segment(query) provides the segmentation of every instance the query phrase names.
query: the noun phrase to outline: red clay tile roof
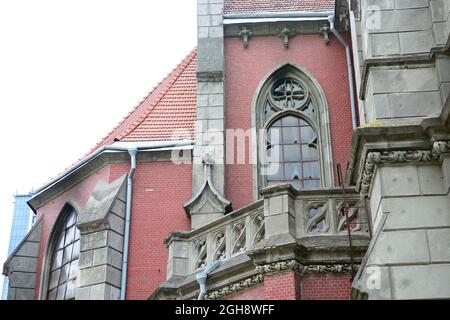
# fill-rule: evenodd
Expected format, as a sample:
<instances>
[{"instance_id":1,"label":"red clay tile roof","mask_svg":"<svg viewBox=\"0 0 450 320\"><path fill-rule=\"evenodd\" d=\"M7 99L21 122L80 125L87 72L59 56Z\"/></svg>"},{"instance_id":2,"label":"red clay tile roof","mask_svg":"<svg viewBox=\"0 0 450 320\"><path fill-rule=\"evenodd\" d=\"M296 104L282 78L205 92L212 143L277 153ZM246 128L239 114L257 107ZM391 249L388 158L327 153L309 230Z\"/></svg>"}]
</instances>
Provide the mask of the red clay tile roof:
<instances>
[{"instance_id":1,"label":"red clay tile roof","mask_svg":"<svg viewBox=\"0 0 450 320\"><path fill-rule=\"evenodd\" d=\"M224 14L243 13L277 12L296 11L310 12L333 11L335 7L335 0L225 0L224 5Z\"/></svg>"},{"instance_id":2,"label":"red clay tile roof","mask_svg":"<svg viewBox=\"0 0 450 320\"><path fill-rule=\"evenodd\" d=\"M91 150L91 152L104 145L112 144L115 141L160 141L186 139L193 139L195 131L197 83L196 80L196 63L197 53L195 48L167 77L150 92L146 98L141 102L105 137Z\"/></svg>"}]
</instances>

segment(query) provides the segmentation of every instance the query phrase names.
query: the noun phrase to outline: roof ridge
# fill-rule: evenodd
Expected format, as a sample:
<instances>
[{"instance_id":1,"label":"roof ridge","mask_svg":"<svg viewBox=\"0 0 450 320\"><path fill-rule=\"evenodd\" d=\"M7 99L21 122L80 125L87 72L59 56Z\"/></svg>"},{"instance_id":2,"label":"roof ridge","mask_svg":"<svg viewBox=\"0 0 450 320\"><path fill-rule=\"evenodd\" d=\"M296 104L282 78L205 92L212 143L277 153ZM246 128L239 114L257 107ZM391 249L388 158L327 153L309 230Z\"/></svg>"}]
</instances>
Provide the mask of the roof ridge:
<instances>
[{"instance_id":1,"label":"roof ridge","mask_svg":"<svg viewBox=\"0 0 450 320\"><path fill-rule=\"evenodd\" d=\"M147 99L159 89L161 90L156 98L156 101L160 101L163 96L160 96L162 92L166 93L168 89L173 85L173 81L168 81L175 77L178 79L180 75L179 69L185 64L183 71L184 71L186 67L192 60L196 56L197 48L195 48L187 55L165 76L163 80L159 81L153 88L133 109L129 111L127 115L111 130L92 148L85 155L78 160L80 160L90 154L105 143L117 129L129 119L131 115L133 115L140 106L147 101ZM151 112L150 108L153 109L156 104L152 102L149 106L142 111L143 114L147 115ZM122 138L127 134L131 133L124 133L129 130L124 130L118 134L115 138ZM133 125L143 116L141 116L132 124L133 128L137 128ZM141 123L143 119L138 122Z\"/></svg>"},{"instance_id":2,"label":"roof ridge","mask_svg":"<svg viewBox=\"0 0 450 320\"><path fill-rule=\"evenodd\" d=\"M149 107L144 110L142 115L128 128L122 133L117 136L118 139L122 139L135 130L146 118L151 112L165 96L179 78L190 64L195 57L196 53L196 49L194 49L183 59L181 63L178 64L176 68L173 69L169 76L166 77L167 80L170 76L171 77L166 86L161 90L156 99L149 104Z\"/></svg>"}]
</instances>

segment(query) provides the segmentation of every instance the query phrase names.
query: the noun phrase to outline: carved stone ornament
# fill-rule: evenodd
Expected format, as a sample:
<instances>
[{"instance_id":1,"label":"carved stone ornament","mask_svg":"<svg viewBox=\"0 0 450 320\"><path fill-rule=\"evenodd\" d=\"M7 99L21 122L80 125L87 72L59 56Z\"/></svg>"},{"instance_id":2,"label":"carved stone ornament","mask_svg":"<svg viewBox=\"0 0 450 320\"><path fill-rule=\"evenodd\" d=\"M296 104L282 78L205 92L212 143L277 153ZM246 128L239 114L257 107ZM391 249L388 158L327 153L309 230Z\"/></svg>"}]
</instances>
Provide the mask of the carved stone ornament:
<instances>
[{"instance_id":1,"label":"carved stone ornament","mask_svg":"<svg viewBox=\"0 0 450 320\"><path fill-rule=\"evenodd\" d=\"M206 295L206 300L213 300L220 299L228 295L234 294L238 292L255 286L263 282L264 278L263 274L259 274L254 276L233 284L215 291L211 292Z\"/></svg>"},{"instance_id":2,"label":"carved stone ornament","mask_svg":"<svg viewBox=\"0 0 450 320\"><path fill-rule=\"evenodd\" d=\"M437 159L433 148L433 151L423 150L396 151L376 152L372 152L367 155L363 176L361 180L360 191L361 195L365 197L368 196L374 173L375 165L379 164L388 163L412 163L427 162Z\"/></svg>"},{"instance_id":3,"label":"carved stone ornament","mask_svg":"<svg viewBox=\"0 0 450 320\"><path fill-rule=\"evenodd\" d=\"M352 269L350 264L335 264L331 265L310 265L304 266L303 271L304 274L317 274L315 273L324 274L334 274L351 273ZM359 267L360 266L356 265L354 267L354 272L358 271Z\"/></svg>"},{"instance_id":4,"label":"carved stone ornament","mask_svg":"<svg viewBox=\"0 0 450 320\"><path fill-rule=\"evenodd\" d=\"M437 159L441 156L440 155L447 153L450 153L450 141L437 141L433 143L432 153L434 158Z\"/></svg>"},{"instance_id":5,"label":"carved stone ornament","mask_svg":"<svg viewBox=\"0 0 450 320\"><path fill-rule=\"evenodd\" d=\"M231 203L220 194L213 185L211 169L215 162L211 154L208 153L203 155L202 160L204 168L204 181L197 192L189 201L184 204L184 208L189 215L215 213L227 213L232 212Z\"/></svg>"},{"instance_id":6,"label":"carved stone ornament","mask_svg":"<svg viewBox=\"0 0 450 320\"><path fill-rule=\"evenodd\" d=\"M257 272L262 274L273 273L277 273L282 271L289 270L295 271L300 273L303 271L303 267L300 263L295 260L288 260L284 261L281 261L259 266L256 267Z\"/></svg>"},{"instance_id":7,"label":"carved stone ornament","mask_svg":"<svg viewBox=\"0 0 450 320\"><path fill-rule=\"evenodd\" d=\"M330 28L327 26L325 25L320 28L319 32L323 35L324 41L325 44L328 45L330 41L329 34Z\"/></svg>"},{"instance_id":8,"label":"carved stone ornament","mask_svg":"<svg viewBox=\"0 0 450 320\"><path fill-rule=\"evenodd\" d=\"M284 47L287 49L289 48L289 39L293 37L295 34L295 29L294 29L290 27L283 27L279 32L279 37L282 39Z\"/></svg>"},{"instance_id":9,"label":"carved stone ornament","mask_svg":"<svg viewBox=\"0 0 450 320\"><path fill-rule=\"evenodd\" d=\"M294 260L289 260L285 261L282 261L256 267L257 272L263 274L272 273L276 273L287 270L291 270L297 272L301 275L308 274L313 274L317 273L322 274L335 274L350 273L352 269L350 264L341 264L319 265L301 265L298 261ZM356 272L359 268L358 265L353 266Z\"/></svg>"},{"instance_id":10,"label":"carved stone ornament","mask_svg":"<svg viewBox=\"0 0 450 320\"><path fill-rule=\"evenodd\" d=\"M249 44L249 39L253 34L252 30L246 27L242 27L239 33L239 36L243 42L244 48L247 48Z\"/></svg>"}]
</instances>

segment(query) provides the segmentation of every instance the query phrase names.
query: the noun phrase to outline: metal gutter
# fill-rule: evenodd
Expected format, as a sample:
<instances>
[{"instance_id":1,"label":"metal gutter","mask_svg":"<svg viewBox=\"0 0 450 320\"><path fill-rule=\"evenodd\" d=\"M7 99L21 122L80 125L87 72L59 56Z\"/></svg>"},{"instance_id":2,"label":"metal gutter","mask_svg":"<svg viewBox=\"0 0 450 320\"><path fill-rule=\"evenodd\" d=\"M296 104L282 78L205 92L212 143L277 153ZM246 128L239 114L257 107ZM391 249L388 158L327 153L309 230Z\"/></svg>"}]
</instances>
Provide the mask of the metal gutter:
<instances>
[{"instance_id":1,"label":"metal gutter","mask_svg":"<svg viewBox=\"0 0 450 320\"><path fill-rule=\"evenodd\" d=\"M330 24L330 30L336 37L340 42L345 49L346 54L346 58L348 70L348 80L349 84L350 98L352 118L352 126L354 130L357 127L356 114L355 94L354 89L353 66L350 49L349 45L345 41L335 27L334 23L335 19L333 15L331 15L327 18Z\"/></svg>"},{"instance_id":2,"label":"metal gutter","mask_svg":"<svg viewBox=\"0 0 450 320\"><path fill-rule=\"evenodd\" d=\"M194 144L194 140L178 140L174 141L158 141L154 142L134 143L123 142L115 143L111 145L102 146L67 170L62 174L51 181L42 187L35 191L35 195L30 200L30 201L38 196L45 191L49 189L60 181L64 179L86 165L93 160L99 156L103 153L108 152L128 152L129 147L136 147L138 151L153 150L166 150L169 148L175 148L185 146L189 146Z\"/></svg>"},{"instance_id":3,"label":"metal gutter","mask_svg":"<svg viewBox=\"0 0 450 320\"><path fill-rule=\"evenodd\" d=\"M124 247L122 260L121 287L120 300L125 300L126 294L127 277L128 255L129 244L130 224L131 218L132 196L133 180L134 174L136 170L136 158L138 151L136 147L128 149L128 152L130 156L130 170L127 177L127 186L126 205L126 209L124 237Z\"/></svg>"},{"instance_id":4,"label":"metal gutter","mask_svg":"<svg viewBox=\"0 0 450 320\"><path fill-rule=\"evenodd\" d=\"M257 23L280 22L310 21L326 21L329 15L331 15L335 12L329 11L324 12L268 12L250 13L224 14L224 18L223 23L225 25L240 24L245 23Z\"/></svg>"},{"instance_id":5,"label":"metal gutter","mask_svg":"<svg viewBox=\"0 0 450 320\"><path fill-rule=\"evenodd\" d=\"M201 272L196 275L196 279L199 285L199 293L198 300L205 300L205 297L207 293L206 287L206 283L208 275L215 270L222 264L222 260L218 260L208 266Z\"/></svg>"}]
</instances>

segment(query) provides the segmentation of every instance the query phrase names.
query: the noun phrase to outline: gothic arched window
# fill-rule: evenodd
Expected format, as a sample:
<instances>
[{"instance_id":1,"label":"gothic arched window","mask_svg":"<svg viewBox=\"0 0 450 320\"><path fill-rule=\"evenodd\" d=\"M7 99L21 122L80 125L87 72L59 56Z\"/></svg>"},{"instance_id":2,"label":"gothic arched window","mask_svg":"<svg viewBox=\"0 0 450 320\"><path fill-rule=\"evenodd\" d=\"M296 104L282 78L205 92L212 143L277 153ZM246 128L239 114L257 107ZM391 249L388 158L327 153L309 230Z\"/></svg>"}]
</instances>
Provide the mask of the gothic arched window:
<instances>
[{"instance_id":1,"label":"gothic arched window","mask_svg":"<svg viewBox=\"0 0 450 320\"><path fill-rule=\"evenodd\" d=\"M262 85L258 95L256 109L256 120L257 128L262 129L258 146L258 164L259 188L282 183L290 183L295 189L311 189L332 186L331 150L329 140L328 116L326 100L318 84L309 76L291 65L287 65L274 72Z\"/></svg>"},{"instance_id":2,"label":"gothic arched window","mask_svg":"<svg viewBox=\"0 0 450 320\"><path fill-rule=\"evenodd\" d=\"M79 269L80 243L80 236L79 231L76 225L77 221L77 213L73 208L67 207L61 214L60 221L55 227L53 238L51 260L49 266L48 291L47 300L71 300L75 299L76 281Z\"/></svg>"}]
</instances>

